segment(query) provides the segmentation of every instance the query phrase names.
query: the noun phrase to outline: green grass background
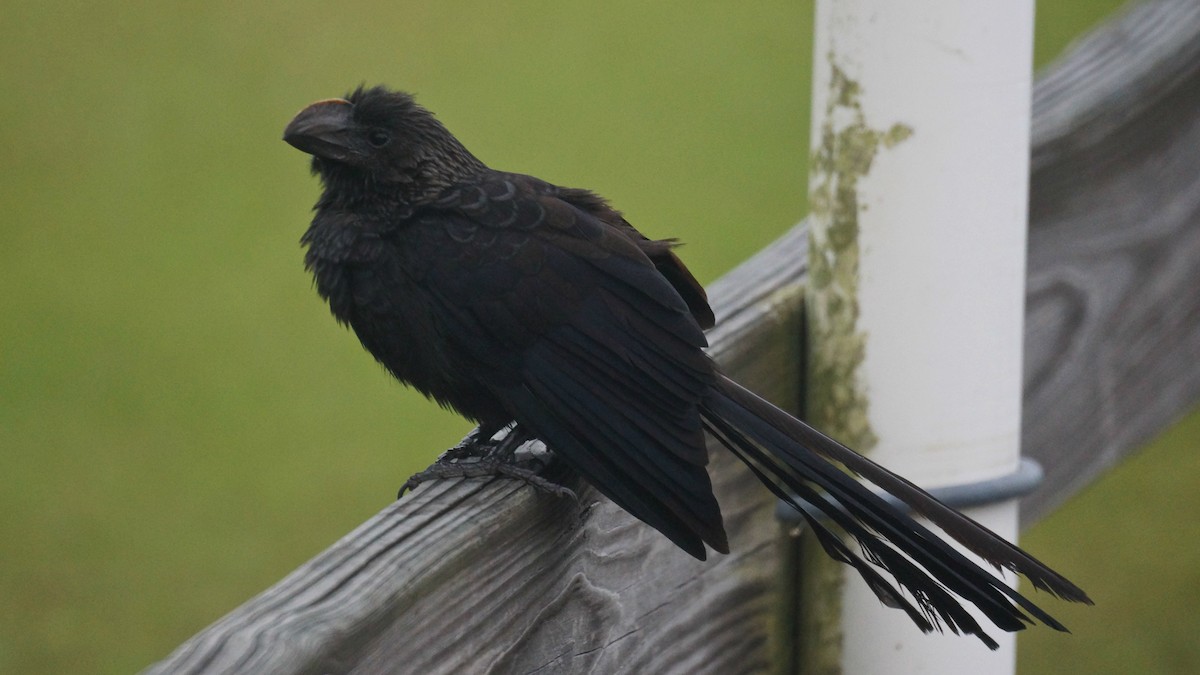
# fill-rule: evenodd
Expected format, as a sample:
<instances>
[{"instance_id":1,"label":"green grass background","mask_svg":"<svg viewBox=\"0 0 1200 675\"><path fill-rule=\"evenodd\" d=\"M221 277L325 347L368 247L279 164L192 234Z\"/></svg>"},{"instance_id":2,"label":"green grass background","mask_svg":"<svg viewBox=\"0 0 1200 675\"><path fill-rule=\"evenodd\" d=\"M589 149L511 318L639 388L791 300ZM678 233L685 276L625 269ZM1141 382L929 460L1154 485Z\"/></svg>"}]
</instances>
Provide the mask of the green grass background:
<instances>
[{"instance_id":1,"label":"green grass background","mask_svg":"<svg viewBox=\"0 0 1200 675\"><path fill-rule=\"evenodd\" d=\"M138 670L301 563L389 502L399 482L469 430L465 423L392 382L328 316L301 267L298 241L317 191L304 157L278 140L283 126L300 106L367 81L414 90L480 157L496 166L603 192L648 234L692 241L682 253L701 279L711 281L804 216L812 2L665 2L387 3L90 2L8 0L0 11L0 257L0 673L127 672ZM1094 592L1099 608L1065 613L1078 633L1070 639L1037 630L1021 643L1025 672L1059 672L1076 658L1091 672L1187 672L1197 668L1197 543L1166 530L1197 511L1196 417L1165 438L1033 531L1027 542ZM1042 2L1037 25L1037 59L1041 64L1120 4L1117 0Z\"/></svg>"}]
</instances>

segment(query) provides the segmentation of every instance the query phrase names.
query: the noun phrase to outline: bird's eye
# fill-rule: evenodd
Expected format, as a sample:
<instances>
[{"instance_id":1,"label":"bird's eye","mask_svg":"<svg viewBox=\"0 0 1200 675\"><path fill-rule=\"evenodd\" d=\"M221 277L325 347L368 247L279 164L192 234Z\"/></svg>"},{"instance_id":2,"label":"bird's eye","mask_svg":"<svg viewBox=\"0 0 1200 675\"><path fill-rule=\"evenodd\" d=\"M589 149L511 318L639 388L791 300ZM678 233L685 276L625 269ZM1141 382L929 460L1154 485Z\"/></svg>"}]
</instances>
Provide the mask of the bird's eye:
<instances>
[{"instance_id":1,"label":"bird's eye","mask_svg":"<svg viewBox=\"0 0 1200 675\"><path fill-rule=\"evenodd\" d=\"M391 140L391 136L388 132L381 130L373 130L368 133L367 139L370 145L377 148L380 148L388 144Z\"/></svg>"}]
</instances>

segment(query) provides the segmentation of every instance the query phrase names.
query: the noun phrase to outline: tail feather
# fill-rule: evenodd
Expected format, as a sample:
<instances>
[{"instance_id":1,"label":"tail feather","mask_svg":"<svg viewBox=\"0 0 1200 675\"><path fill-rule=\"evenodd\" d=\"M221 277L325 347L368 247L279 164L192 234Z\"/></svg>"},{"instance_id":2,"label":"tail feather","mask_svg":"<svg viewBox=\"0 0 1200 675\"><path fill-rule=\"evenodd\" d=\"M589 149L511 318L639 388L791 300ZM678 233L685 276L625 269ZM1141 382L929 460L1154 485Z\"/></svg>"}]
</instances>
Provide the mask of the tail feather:
<instances>
[{"instance_id":1,"label":"tail feather","mask_svg":"<svg viewBox=\"0 0 1200 675\"><path fill-rule=\"evenodd\" d=\"M920 488L827 437L720 374L718 380L702 404L702 415L710 432L745 463L776 494L797 508L817 533L822 545L832 557L855 567L885 604L902 607L924 631L945 625L953 631L975 635L994 649L995 645L949 591L977 606L996 626L1007 631L1021 630L1035 619L1062 632L1065 627L999 579L978 566L925 527L830 463L837 462L904 502L989 563L1027 576L1036 587L1068 600L1091 603L1082 590L1028 554L981 525L938 502ZM915 598L925 620L916 620L913 608L868 565L796 502L798 497L808 502L857 541L866 559L891 573L899 584Z\"/></svg>"},{"instance_id":2,"label":"tail feather","mask_svg":"<svg viewBox=\"0 0 1200 675\"><path fill-rule=\"evenodd\" d=\"M721 419L713 417L709 431L745 463L758 478L779 498L794 504L815 534L826 553L832 558L855 568L879 600L886 606L902 609L924 633L940 630L943 623L954 632L976 635L993 650L998 646L981 628L971 615L965 611L939 586L901 557L886 563L871 544L862 547L866 560L852 552L840 538L822 522L796 503L797 494L827 512L837 511L835 507L806 485L790 480L776 468L762 450ZM871 564L891 572L902 586L909 588L918 604L919 609L873 568ZM844 525L862 542L869 534L852 522Z\"/></svg>"}]
</instances>

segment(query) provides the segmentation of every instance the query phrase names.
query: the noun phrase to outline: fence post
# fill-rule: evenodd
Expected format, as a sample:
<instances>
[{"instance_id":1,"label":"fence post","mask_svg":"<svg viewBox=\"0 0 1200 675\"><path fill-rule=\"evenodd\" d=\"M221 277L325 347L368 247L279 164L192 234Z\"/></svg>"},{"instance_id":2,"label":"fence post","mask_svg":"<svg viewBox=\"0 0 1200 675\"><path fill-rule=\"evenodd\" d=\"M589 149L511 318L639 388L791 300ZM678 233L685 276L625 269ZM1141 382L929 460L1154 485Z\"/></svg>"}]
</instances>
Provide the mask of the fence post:
<instances>
[{"instance_id":1,"label":"fence post","mask_svg":"<svg viewBox=\"0 0 1200 675\"><path fill-rule=\"evenodd\" d=\"M934 487L997 478L1018 470L1032 59L1033 0L992 0L964 6L954 0L882 3L871 0L817 0L811 178L809 416L819 426L919 484ZM805 650L808 669L854 673L903 672L958 673L968 661L973 673L1012 673L1016 641L996 630L1002 648L992 653L975 640L924 638L902 613L885 610L861 582L834 575L831 591L804 596L826 600L805 609L832 618L822 629L824 647ZM1012 501L973 510L968 514L1004 536L1016 537L1017 507Z\"/></svg>"}]
</instances>

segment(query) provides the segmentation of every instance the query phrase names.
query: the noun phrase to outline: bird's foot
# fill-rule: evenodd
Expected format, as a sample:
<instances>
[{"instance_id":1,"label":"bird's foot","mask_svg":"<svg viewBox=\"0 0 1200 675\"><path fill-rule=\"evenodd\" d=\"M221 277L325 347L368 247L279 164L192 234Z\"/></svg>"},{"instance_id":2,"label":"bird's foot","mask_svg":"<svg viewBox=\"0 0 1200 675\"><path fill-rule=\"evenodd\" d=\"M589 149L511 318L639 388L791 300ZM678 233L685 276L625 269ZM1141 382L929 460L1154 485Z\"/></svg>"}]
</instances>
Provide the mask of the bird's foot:
<instances>
[{"instance_id":1,"label":"bird's foot","mask_svg":"<svg viewBox=\"0 0 1200 675\"><path fill-rule=\"evenodd\" d=\"M495 474L519 480L541 491L560 498L568 497L573 500L579 499L575 492L567 487L552 481L539 474L546 466L542 460L535 458L521 461L498 462L495 468Z\"/></svg>"},{"instance_id":2,"label":"bird's foot","mask_svg":"<svg viewBox=\"0 0 1200 675\"><path fill-rule=\"evenodd\" d=\"M410 477L400 489L397 498L427 481L454 478L470 478L498 476L520 480L540 491L559 497L578 498L573 490L549 480L539 474L546 467L540 459L517 460L512 457L490 455L459 461L444 462L440 459L428 468Z\"/></svg>"},{"instance_id":3,"label":"bird's foot","mask_svg":"<svg viewBox=\"0 0 1200 675\"><path fill-rule=\"evenodd\" d=\"M541 446L540 456L534 448L528 454L533 456L521 457L517 451L531 439L518 428L510 428L507 434L498 440L478 438L479 430L475 430L460 443L442 454L430 467L410 477L399 490L397 499L427 481L454 478L467 478L500 476L520 480L541 491L560 497L577 498L573 490L545 478L539 474L547 465L543 458L547 450L538 442L529 445Z\"/></svg>"},{"instance_id":4,"label":"bird's foot","mask_svg":"<svg viewBox=\"0 0 1200 675\"><path fill-rule=\"evenodd\" d=\"M451 463L470 458L481 458L495 451L503 439L496 441L493 437L480 438L481 429L477 427L465 437L456 445L443 452L436 461L434 466L445 463Z\"/></svg>"}]
</instances>

